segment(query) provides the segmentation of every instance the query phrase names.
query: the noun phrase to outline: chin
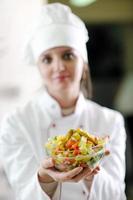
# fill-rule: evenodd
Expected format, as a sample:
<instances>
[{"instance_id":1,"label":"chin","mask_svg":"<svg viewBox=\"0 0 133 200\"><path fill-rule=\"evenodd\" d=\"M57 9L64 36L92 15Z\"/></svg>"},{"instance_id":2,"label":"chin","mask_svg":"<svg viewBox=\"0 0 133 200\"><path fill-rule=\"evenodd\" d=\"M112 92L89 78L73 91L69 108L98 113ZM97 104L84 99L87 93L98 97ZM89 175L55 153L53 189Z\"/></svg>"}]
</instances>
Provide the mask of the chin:
<instances>
[{"instance_id":1,"label":"chin","mask_svg":"<svg viewBox=\"0 0 133 200\"><path fill-rule=\"evenodd\" d=\"M56 88L53 90L60 92L61 92L64 91L62 92L66 91L66 92L70 90L72 87L71 87L67 85L62 85L58 87L54 87Z\"/></svg>"}]
</instances>

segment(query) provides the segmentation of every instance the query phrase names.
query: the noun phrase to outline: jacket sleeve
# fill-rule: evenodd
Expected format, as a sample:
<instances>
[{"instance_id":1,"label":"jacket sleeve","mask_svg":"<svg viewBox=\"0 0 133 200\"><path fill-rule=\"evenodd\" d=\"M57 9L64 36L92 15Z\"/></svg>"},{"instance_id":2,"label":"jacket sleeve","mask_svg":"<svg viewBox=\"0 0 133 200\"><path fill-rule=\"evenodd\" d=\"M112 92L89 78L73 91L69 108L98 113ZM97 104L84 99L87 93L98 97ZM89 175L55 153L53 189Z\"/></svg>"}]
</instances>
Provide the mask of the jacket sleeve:
<instances>
[{"instance_id":1,"label":"jacket sleeve","mask_svg":"<svg viewBox=\"0 0 133 200\"><path fill-rule=\"evenodd\" d=\"M60 193L60 184L58 184L56 188L53 192L53 196L51 199L48 195L42 188L38 180L37 173L38 168L39 164L40 164L35 155L34 150L27 140L26 139L24 135L24 133L21 129L20 120L17 120L13 115L12 117L8 117L5 119L3 121L0 128L0 153L8 179L15 193L16 197L17 200L30 200L28 199L37 200L51 200L49 199L55 200L59 199Z\"/></svg>"},{"instance_id":2,"label":"jacket sleeve","mask_svg":"<svg viewBox=\"0 0 133 200\"><path fill-rule=\"evenodd\" d=\"M110 155L104 158L101 163L101 169L99 174L95 176L92 185L90 193L90 197L89 200L94 200L96 199L101 200L105 199L112 200L112 199L119 200L124 200L126 199L125 192L125 181L124 183L125 175L125 147L126 135L124 125L123 118L121 114L117 114L116 117L114 124L112 128L112 132L110 136Z\"/></svg>"}]
</instances>

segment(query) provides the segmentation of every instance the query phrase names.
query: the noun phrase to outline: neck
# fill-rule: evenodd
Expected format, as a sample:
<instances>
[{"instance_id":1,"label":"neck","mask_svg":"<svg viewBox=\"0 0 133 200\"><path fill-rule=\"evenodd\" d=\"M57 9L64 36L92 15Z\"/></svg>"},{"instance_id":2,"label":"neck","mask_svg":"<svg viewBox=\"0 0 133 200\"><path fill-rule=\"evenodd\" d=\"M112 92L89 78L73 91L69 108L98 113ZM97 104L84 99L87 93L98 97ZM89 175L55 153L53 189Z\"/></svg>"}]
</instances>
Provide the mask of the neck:
<instances>
[{"instance_id":1,"label":"neck","mask_svg":"<svg viewBox=\"0 0 133 200\"><path fill-rule=\"evenodd\" d=\"M49 92L51 96L55 99L56 99L56 101L60 104L61 108L70 108L74 106L75 106L76 103L79 95L79 91L76 92L76 91L70 93L63 91L65 92L60 92L53 94L52 92L52 94Z\"/></svg>"}]
</instances>

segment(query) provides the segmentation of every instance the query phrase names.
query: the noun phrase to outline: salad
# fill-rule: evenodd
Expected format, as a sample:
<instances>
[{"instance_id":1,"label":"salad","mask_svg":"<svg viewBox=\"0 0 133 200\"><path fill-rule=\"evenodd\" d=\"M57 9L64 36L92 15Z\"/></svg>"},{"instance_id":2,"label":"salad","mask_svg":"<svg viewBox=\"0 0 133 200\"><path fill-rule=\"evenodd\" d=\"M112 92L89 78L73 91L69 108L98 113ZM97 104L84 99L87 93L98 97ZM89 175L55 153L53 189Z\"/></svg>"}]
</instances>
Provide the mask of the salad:
<instances>
[{"instance_id":1,"label":"salad","mask_svg":"<svg viewBox=\"0 0 133 200\"><path fill-rule=\"evenodd\" d=\"M98 137L91 134L86 131L83 130L78 128L79 129L70 129L66 135L60 135L49 138L46 144L45 143L45 147L47 154L47 155L52 157L55 163L55 166L58 170L63 171L67 171L72 169L78 166L82 166L84 167L88 166L93 168L94 167L95 167L104 155L105 153L105 146L107 142L108 138L109 137Z\"/></svg>"}]
</instances>

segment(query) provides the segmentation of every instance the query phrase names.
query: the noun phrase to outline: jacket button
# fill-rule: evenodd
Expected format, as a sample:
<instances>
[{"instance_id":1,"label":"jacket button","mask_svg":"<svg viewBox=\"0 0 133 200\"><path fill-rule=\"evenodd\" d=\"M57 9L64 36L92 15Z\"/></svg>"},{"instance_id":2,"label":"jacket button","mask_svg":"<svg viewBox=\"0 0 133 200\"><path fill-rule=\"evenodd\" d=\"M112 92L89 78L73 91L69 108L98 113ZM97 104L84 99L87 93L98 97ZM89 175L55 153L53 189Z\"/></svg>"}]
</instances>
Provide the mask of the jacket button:
<instances>
[{"instance_id":1,"label":"jacket button","mask_svg":"<svg viewBox=\"0 0 133 200\"><path fill-rule=\"evenodd\" d=\"M54 123L52 123L52 127L55 128L56 126L56 124Z\"/></svg>"},{"instance_id":2,"label":"jacket button","mask_svg":"<svg viewBox=\"0 0 133 200\"><path fill-rule=\"evenodd\" d=\"M83 195L86 195L86 192L84 190L82 191Z\"/></svg>"},{"instance_id":3,"label":"jacket button","mask_svg":"<svg viewBox=\"0 0 133 200\"><path fill-rule=\"evenodd\" d=\"M83 125L80 125L80 128L83 129Z\"/></svg>"}]
</instances>

